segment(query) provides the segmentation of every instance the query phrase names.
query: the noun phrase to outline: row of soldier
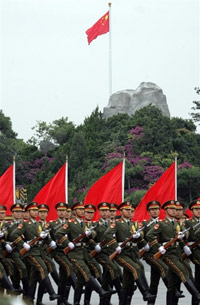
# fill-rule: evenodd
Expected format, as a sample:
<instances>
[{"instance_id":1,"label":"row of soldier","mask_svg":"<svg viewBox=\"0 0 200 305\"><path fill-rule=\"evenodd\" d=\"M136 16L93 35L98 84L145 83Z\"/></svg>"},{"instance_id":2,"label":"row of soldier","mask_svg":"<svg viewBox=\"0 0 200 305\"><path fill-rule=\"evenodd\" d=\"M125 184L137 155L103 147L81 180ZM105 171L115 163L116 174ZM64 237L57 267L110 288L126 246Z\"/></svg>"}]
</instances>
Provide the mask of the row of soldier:
<instances>
[{"instance_id":1,"label":"row of soldier","mask_svg":"<svg viewBox=\"0 0 200 305\"><path fill-rule=\"evenodd\" d=\"M43 305L43 296L47 291L50 300L57 300L57 305L70 305L68 298L71 286L74 290L73 305L79 305L84 292L84 305L90 305L92 292L99 293L99 305L110 305L112 294L117 292L120 305L130 305L134 292L138 288L148 305L152 305L156 303L159 281L161 277L167 289L166 305L176 305L184 296L181 290L182 283L191 295L191 305L197 305L200 301L200 206L200 198L189 205L194 217L190 220L183 216L183 204L173 200L165 202L162 206L166 213L166 218L162 221L158 219L161 207L159 201L152 201L147 204L147 208L150 215L150 219L141 223L133 222L134 206L129 202L124 202L119 205L103 202L98 205L100 217L98 221L92 221L96 208L93 204L85 205L81 202L76 203L71 208L64 202L56 204L57 220L46 222L49 208L46 204L38 205L34 201L24 208L19 203L11 206L12 220L5 222L6 206L0 206L0 277L2 289L6 289L8 293L18 294L22 293L26 302L33 304L36 298L36 305ZM148 283L145 274L141 257L151 268L150 286ZM50 279L51 277L58 287L57 294L54 290ZM190 261L195 264L195 275L191 272ZM57 272L55 262L60 266ZM121 217L116 217L118 209ZM38 283L37 296L35 295Z\"/></svg>"}]
</instances>

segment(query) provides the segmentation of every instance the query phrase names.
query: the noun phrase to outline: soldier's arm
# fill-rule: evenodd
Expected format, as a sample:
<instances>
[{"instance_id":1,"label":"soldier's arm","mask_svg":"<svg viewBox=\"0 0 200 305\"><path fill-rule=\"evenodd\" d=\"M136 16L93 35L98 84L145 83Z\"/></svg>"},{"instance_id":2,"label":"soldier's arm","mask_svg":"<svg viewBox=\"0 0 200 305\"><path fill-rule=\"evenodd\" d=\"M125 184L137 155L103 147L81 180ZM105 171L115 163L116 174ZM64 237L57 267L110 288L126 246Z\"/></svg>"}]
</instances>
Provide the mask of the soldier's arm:
<instances>
[{"instance_id":1,"label":"soldier's arm","mask_svg":"<svg viewBox=\"0 0 200 305\"><path fill-rule=\"evenodd\" d=\"M58 244L62 246L63 248L67 247L69 242L70 242L68 238L68 232L69 234L68 226L69 225L65 224L63 226L56 231L54 235L55 235L56 240Z\"/></svg>"},{"instance_id":2,"label":"soldier's arm","mask_svg":"<svg viewBox=\"0 0 200 305\"><path fill-rule=\"evenodd\" d=\"M23 234L24 236L26 231L26 227L25 223L20 223L17 228L14 229L10 234L10 241L15 241L15 242L19 248L22 248L24 243L24 241L21 237Z\"/></svg>"}]
</instances>

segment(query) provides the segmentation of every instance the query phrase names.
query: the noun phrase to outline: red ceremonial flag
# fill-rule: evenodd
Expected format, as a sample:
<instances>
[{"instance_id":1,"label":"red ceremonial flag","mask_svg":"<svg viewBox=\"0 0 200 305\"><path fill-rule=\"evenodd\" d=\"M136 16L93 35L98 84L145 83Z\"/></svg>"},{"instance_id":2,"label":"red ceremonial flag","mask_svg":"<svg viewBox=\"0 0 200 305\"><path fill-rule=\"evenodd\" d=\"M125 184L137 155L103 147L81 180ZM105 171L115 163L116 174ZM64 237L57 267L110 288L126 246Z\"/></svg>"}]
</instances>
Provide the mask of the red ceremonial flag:
<instances>
[{"instance_id":1,"label":"red ceremonial flag","mask_svg":"<svg viewBox=\"0 0 200 305\"><path fill-rule=\"evenodd\" d=\"M144 219L148 220L150 217L148 212L146 208L148 202L155 200L160 201L161 205L165 202L169 200L175 200L175 188L176 184L175 169L175 162L167 169L169 170L165 171L158 181L149 189L140 202L135 211L134 215L133 220L136 220L140 222L144 220ZM161 209L159 218L162 219L165 217L165 211Z\"/></svg>"},{"instance_id":2,"label":"red ceremonial flag","mask_svg":"<svg viewBox=\"0 0 200 305\"><path fill-rule=\"evenodd\" d=\"M12 164L0 178L0 203L1 205L5 205L7 208L8 215L10 212L9 208L13 205L15 201L14 194L14 185L15 185L14 181L15 177L14 172L14 164Z\"/></svg>"},{"instance_id":3,"label":"red ceremonial flag","mask_svg":"<svg viewBox=\"0 0 200 305\"><path fill-rule=\"evenodd\" d=\"M33 200L33 201L38 203L39 204L46 204L48 205L50 209L48 215L48 220L52 220L57 218L57 216L55 208L56 203L61 202L66 202L67 194L67 177L66 172L67 168L67 164L65 163L52 179L40 190Z\"/></svg>"},{"instance_id":4,"label":"red ceremonial flag","mask_svg":"<svg viewBox=\"0 0 200 305\"><path fill-rule=\"evenodd\" d=\"M88 41L88 45L89 44L100 35L105 34L108 32L109 32L109 10L105 15L100 18L93 26L86 31Z\"/></svg>"},{"instance_id":5,"label":"red ceremonial flag","mask_svg":"<svg viewBox=\"0 0 200 305\"><path fill-rule=\"evenodd\" d=\"M97 207L99 203L103 202L114 203L119 205L123 200L124 175L123 170L124 172L124 165L123 167L124 162L123 161L107 173L102 177L94 184L92 186L89 190L84 200L84 204L92 204L96 206ZM95 214L94 220L98 219L99 215L98 210Z\"/></svg>"}]
</instances>

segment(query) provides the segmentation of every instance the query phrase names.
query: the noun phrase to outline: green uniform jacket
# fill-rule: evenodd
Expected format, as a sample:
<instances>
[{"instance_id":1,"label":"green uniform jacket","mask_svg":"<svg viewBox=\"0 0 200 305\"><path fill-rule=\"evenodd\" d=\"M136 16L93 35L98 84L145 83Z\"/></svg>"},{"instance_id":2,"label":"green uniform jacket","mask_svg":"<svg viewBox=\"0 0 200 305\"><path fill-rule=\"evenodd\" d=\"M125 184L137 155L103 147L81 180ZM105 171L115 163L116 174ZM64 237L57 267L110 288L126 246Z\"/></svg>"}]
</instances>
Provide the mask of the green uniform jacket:
<instances>
[{"instance_id":1,"label":"green uniform jacket","mask_svg":"<svg viewBox=\"0 0 200 305\"><path fill-rule=\"evenodd\" d=\"M115 248L126 240L132 235L139 229L138 223L130 221L128 224L127 221L122 218L121 219L117 221L114 223L110 224L109 228L105 231L104 237L109 240L113 239L113 236L115 236L116 240ZM141 236L137 239L132 239L123 249L121 253L122 253L126 255L133 255L138 258L139 256L139 249L137 248L141 248L143 247L147 244L145 240L143 239L143 235L142 231L140 232Z\"/></svg>"},{"instance_id":2,"label":"green uniform jacket","mask_svg":"<svg viewBox=\"0 0 200 305\"><path fill-rule=\"evenodd\" d=\"M17 244L17 245L19 248L23 248L23 244L24 242L28 242L35 238L36 237L38 237L42 231L42 227L41 226L37 221L35 222L31 220L29 220L29 221L21 223L16 227L16 229L11 232L10 236L10 240L13 241L14 241L22 235L24 236L24 240L20 239ZM35 245L31 247L31 249L23 256L25 257L29 255L36 256L38 255L41 256L41 251L40 247L38 243L35 244ZM48 236L44 239L46 240L48 244L50 243L51 239L50 240Z\"/></svg>"},{"instance_id":3,"label":"green uniform jacket","mask_svg":"<svg viewBox=\"0 0 200 305\"><path fill-rule=\"evenodd\" d=\"M178 233L179 232L184 230L184 227L183 227L177 222L175 220L173 225L168 218L165 218L165 220L161 221L160 220L158 224L156 224L147 232L146 236L148 241L151 242L155 240L156 237L159 243L159 246L162 245L167 242L174 238ZM179 247L180 245L182 249L185 244L185 242L180 240L178 240L168 248L167 247L167 251L164 255L165 257L169 256L170 258L171 254L181 256L181 252Z\"/></svg>"},{"instance_id":4,"label":"green uniform jacket","mask_svg":"<svg viewBox=\"0 0 200 305\"><path fill-rule=\"evenodd\" d=\"M195 228L190 230L189 229L189 233L188 242L195 242L200 239L200 225ZM185 226L188 227L192 227L198 223L198 220L194 217L190 220L186 220L185 222ZM193 257L197 259L198 260L200 260L200 247L198 246L192 250Z\"/></svg>"}]
</instances>

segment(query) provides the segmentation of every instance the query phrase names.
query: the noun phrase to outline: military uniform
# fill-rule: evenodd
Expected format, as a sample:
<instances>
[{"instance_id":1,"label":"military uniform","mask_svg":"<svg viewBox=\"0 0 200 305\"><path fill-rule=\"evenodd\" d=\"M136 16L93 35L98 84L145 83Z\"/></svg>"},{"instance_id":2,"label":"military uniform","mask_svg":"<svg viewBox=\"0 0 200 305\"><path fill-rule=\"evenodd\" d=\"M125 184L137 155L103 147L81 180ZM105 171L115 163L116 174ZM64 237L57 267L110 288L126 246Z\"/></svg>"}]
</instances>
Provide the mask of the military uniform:
<instances>
[{"instance_id":1,"label":"military uniform","mask_svg":"<svg viewBox=\"0 0 200 305\"><path fill-rule=\"evenodd\" d=\"M88 238L85 238L79 242L75 245L73 244L73 240L86 231L86 235L90 236L91 231L87 229L86 224L82 220L78 218L73 219L68 221L68 223L63 225L63 227L57 230L55 234L56 239L59 240L63 248L69 246L72 250L67 254L74 268L77 278L76 286L74 294L74 305L79 305L81 296L83 285L90 286L92 290L94 290L101 295L105 295L105 293L99 285L92 276L89 268L87 262L87 256L85 246L88 241ZM71 209L84 209L84 206L81 202L74 205Z\"/></svg>"},{"instance_id":2,"label":"military uniform","mask_svg":"<svg viewBox=\"0 0 200 305\"><path fill-rule=\"evenodd\" d=\"M159 223L154 225L154 227L150 229L146 235L150 242L155 240L156 237L162 246L158 248L162 255L162 260L167 264L169 268L168 277L169 281L167 295L167 305L173 304L175 297L175 288L172 284L174 284L174 277L178 277L183 283L191 294L195 296L198 299L200 299L198 292L191 279L191 268L186 267L181 257L180 244L183 249L185 244L183 240L184 234L181 233L183 229L176 221L175 223L173 218L166 217L165 221L159 221ZM176 203L173 199L164 203L162 207L165 210L169 208L170 210L176 209ZM164 244L172 239L177 236L178 233L178 238L176 242L174 242L171 246L167 248L167 252L163 247Z\"/></svg>"},{"instance_id":3,"label":"military uniform","mask_svg":"<svg viewBox=\"0 0 200 305\"><path fill-rule=\"evenodd\" d=\"M8 225L4 220L0 222L0 279L3 285L3 287L7 289L8 293L16 291L13 286L8 277L7 274L11 276L12 276L14 268L13 264L9 261L9 259L4 258L3 253L3 252L5 249L6 242L5 241L5 237L7 234L6 227L7 229ZM5 213L7 209L5 206L1 205L0 206L0 212Z\"/></svg>"},{"instance_id":4,"label":"military uniform","mask_svg":"<svg viewBox=\"0 0 200 305\"><path fill-rule=\"evenodd\" d=\"M8 227L7 230L7 236L6 240L9 244L11 248L10 251L8 249L8 254L7 256L8 258L16 268L14 268L14 271L12 277L12 281L15 288L18 289L20 288L19 284L20 280L22 280L24 292L24 296L28 294L28 285L29 281L26 266L22 259L22 258L19 252L19 248L17 247L16 246L19 241L23 239L20 235L15 241L12 242L10 238L10 237L12 233L18 226L20 222L21 221L13 218L10 222ZM17 203L17 204L12 205L10 209L12 213L17 212L21 213L23 210L21 205Z\"/></svg>"},{"instance_id":5,"label":"military uniform","mask_svg":"<svg viewBox=\"0 0 200 305\"><path fill-rule=\"evenodd\" d=\"M147 244L143 238L142 233L135 233L139 228L137 222L133 222L128 219L123 217L120 220L110 224L104 235L106 239L110 240L115 236L117 242L115 247L118 254L115 258L119 265L123 267L132 277L131 285L133 290L134 285L134 281L136 282L138 287L142 294L145 301L151 300L153 296L148 292L148 286L144 271L144 267L139 258L139 252L138 247L142 248ZM130 282L126 283L122 290L120 298L120 304L126 304L127 296L129 293L130 286ZM119 210L124 210L131 211L133 205L129 202L124 202L119 205ZM132 234L132 240L122 249L120 246L123 242L131 236Z\"/></svg>"},{"instance_id":6,"label":"military uniform","mask_svg":"<svg viewBox=\"0 0 200 305\"><path fill-rule=\"evenodd\" d=\"M37 270L39 274L41 283L43 284L50 296L50 301L58 298L54 291L48 276L48 269L42 257L41 250L38 242L31 247L28 242L33 239L40 236L40 239L46 239L47 243L50 244L51 240L48 236L48 234L42 231L41 225L34 219L30 218L31 219L27 222L20 223L17 228L12 231L10 235L10 241L17 241L17 245L20 249L24 247L27 251L24 256L26 260L31 267ZM30 283L28 295L33 301L37 282L36 278L30 277ZM30 212L31 210L36 211L38 210L37 203L34 202L27 205L26 210ZM24 240L18 238L24 235Z\"/></svg>"},{"instance_id":7,"label":"military uniform","mask_svg":"<svg viewBox=\"0 0 200 305\"><path fill-rule=\"evenodd\" d=\"M153 255L157 252L159 247L157 239L153 240L155 241L150 242L150 249L144 254L143 259L151 266L150 281L150 290L149 288L150 293L155 295L157 296L159 281L160 281L160 277L162 277L163 281L167 288L168 284L167 275L168 270L168 266L160 259L156 260ZM143 221L144 231L143 229L144 234L144 238L148 241L146 237L147 232L157 223L159 223L157 219L156 222L154 218L150 218L149 221ZM147 205L147 209L148 211L152 209L160 209L160 202L156 201L149 201ZM149 304L155 304L156 296L155 299L150 302L147 303ZM149 223L152 222L151 226Z\"/></svg>"},{"instance_id":8,"label":"military uniform","mask_svg":"<svg viewBox=\"0 0 200 305\"><path fill-rule=\"evenodd\" d=\"M190 260L194 263L195 267L195 275L194 273L195 279L195 285L197 288L199 292L200 290L200 247L198 246L192 250L192 254L189 256ZM189 233L188 241L190 245L195 242L199 239L198 234L198 233L200 230L200 225L195 228L190 230ZM194 217L190 220L186 220L185 222L185 226L188 227L192 227L197 224L200 223L200 218L193 216ZM189 206L190 210L194 211L196 209L200 209L200 198L196 200L191 202ZM198 304L193 298L192 303L192 305L197 304Z\"/></svg>"},{"instance_id":9,"label":"military uniform","mask_svg":"<svg viewBox=\"0 0 200 305\"><path fill-rule=\"evenodd\" d=\"M68 298L71 285L75 290L75 281L76 281L73 270L71 262L70 263L68 256L64 255L63 249L64 249L62 244L66 238L64 235L61 239L57 238L56 234L59 229L61 224L62 225L67 224L67 223L66 219L62 219L58 218L54 221L50 221L50 228L52 229L50 233L52 238L52 239L56 241L57 245L56 249L52 250L51 253L51 257L56 261L59 266L59 275L58 294L62 296L61 297L58 303L58 304L62 304L64 302L66 305L68 302ZM67 203L61 202L56 204L55 209L59 211L65 211L68 207Z\"/></svg>"}]
</instances>

